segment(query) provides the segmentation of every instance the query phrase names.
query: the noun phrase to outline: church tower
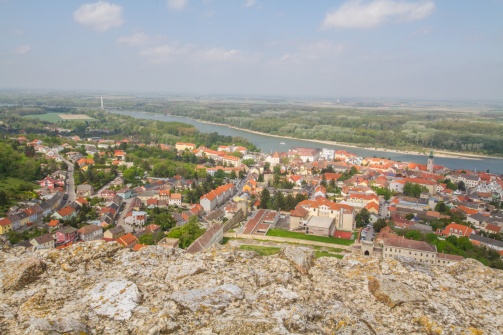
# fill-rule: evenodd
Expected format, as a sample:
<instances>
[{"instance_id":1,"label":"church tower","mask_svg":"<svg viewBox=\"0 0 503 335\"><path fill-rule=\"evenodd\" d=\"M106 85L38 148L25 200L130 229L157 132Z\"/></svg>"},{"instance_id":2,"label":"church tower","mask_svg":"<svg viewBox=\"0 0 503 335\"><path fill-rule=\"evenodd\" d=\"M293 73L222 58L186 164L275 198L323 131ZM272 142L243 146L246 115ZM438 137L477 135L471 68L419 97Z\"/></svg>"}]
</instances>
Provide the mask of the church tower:
<instances>
[{"instance_id":1,"label":"church tower","mask_svg":"<svg viewBox=\"0 0 503 335\"><path fill-rule=\"evenodd\" d=\"M433 173L434 171L434 157L433 152L431 149L427 164L427 170L429 173Z\"/></svg>"}]
</instances>

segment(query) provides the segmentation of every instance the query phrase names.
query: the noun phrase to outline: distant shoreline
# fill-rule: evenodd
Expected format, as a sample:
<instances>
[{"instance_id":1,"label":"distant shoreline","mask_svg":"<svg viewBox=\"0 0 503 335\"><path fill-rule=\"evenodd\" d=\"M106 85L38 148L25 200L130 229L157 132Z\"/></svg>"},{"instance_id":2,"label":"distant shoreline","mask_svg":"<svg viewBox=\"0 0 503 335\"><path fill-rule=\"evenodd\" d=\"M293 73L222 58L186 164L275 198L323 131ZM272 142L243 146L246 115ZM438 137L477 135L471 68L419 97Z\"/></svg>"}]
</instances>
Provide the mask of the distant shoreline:
<instances>
[{"instance_id":1,"label":"distant shoreline","mask_svg":"<svg viewBox=\"0 0 503 335\"><path fill-rule=\"evenodd\" d=\"M326 141L322 140L298 138L289 136L271 134L247 129L234 126L222 123L213 122L194 118L186 116L181 116L170 114L166 114L173 117L186 118L194 120L201 123L226 127L237 130L254 134L282 139L302 140L320 144L332 145L342 147L361 149L379 152L387 152L420 156L427 156L426 152L430 149L425 149L425 152L414 151L393 149L384 148L366 147L353 144L342 143L334 141ZM450 158L471 160L494 159L503 160L503 157L482 155L476 154L462 153L443 150L434 150L435 157L444 158ZM164 114L149 112L138 112L140 113L158 115L162 115Z\"/></svg>"},{"instance_id":2,"label":"distant shoreline","mask_svg":"<svg viewBox=\"0 0 503 335\"><path fill-rule=\"evenodd\" d=\"M227 127L245 132L282 139L302 140L322 144L361 149L370 150L378 152L388 152L421 156L427 156L427 154L416 151L400 150L383 148L365 147L352 144L343 144L339 142L311 139L298 138L289 136L278 135L255 131L226 124L207 121L198 119L193 119L202 123ZM439 150L434 150L435 157L450 158L457 158L475 160L480 160L486 158L503 159L503 158L497 157L473 154L467 154L447 151Z\"/></svg>"}]
</instances>

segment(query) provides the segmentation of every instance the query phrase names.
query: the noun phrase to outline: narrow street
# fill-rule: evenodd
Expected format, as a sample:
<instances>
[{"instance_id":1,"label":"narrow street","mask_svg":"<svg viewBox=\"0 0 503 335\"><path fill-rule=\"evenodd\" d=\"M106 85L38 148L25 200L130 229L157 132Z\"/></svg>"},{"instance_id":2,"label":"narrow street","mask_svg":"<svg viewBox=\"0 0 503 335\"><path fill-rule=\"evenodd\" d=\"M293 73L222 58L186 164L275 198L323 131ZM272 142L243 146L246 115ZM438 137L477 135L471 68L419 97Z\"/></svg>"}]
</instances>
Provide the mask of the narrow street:
<instances>
[{"instance_id":1,"label":"narrow street","mask_svg":"<svg viewBox=\"0 0 503 335\"><path fill-rule=\"evenodd\" d=\"M65 194L68 195L67 202L67 204L73 203L76 199L75 187L74 182L74 174L73 176L74 167L72 163L64 158L60 155L56 155L66 164L67 164L68 168L65 190Z\"/></svg>"}]
</instances>

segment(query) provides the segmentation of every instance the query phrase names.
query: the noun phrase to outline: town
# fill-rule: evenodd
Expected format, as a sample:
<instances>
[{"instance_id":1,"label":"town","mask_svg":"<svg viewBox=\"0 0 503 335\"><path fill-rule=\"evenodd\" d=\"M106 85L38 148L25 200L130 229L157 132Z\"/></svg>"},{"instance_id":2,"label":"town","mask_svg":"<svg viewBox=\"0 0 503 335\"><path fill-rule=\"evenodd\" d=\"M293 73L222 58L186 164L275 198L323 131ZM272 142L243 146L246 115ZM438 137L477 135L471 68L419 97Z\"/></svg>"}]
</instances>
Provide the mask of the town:
<instances>
[{"instance_id":1,"label":"town","mask_svg":"<svg viewBox=\"0 0 503 335\"><path fill-rule=\"evenodd\" d=\"M503 218L501 203L503 192L503 177L492 173L450 169L436 164L433 150L423 164L393 161L382 157L361 157L345 150L319 149L297 147L269 154L249 151L246 147L232 144L220 145L214 149L188 142L177 142L172 145L139 142L133 138L110 140L99 137L85 138L65 135L64 144L51 146L38 139L19 136L10 140L29 149L36 156L44 157L59 165L37 182L36 196L9 206L0 222L1 243L5 246L21 246L33 249L61 249L77 243L98 240L119 244L134 251L155 244L168 248L181 247L192 253L206 250L219 243L226 243L263 254L277 253L282 243L302 244L316 249L318 256L338 257L353 254L375 258L408 258L418 263L445 267L464 258L474 258L491 267L502 268L503 244L502 238ZM196 162L196 167L189 178L178 174L168 177L153 177L148 171L150 166L129 159L133 150L137 153L149 148L174 152L178 160Z\"/></svg>"}]
</instances>

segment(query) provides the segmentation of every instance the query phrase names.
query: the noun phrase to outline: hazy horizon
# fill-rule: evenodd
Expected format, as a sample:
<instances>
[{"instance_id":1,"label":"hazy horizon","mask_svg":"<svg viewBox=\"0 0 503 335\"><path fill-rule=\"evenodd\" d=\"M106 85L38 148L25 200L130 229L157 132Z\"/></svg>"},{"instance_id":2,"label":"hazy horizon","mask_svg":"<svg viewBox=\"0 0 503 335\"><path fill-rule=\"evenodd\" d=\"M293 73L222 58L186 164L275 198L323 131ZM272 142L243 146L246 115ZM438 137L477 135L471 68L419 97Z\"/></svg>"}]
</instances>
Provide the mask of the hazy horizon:
<instances>
[{"instance_id":1,"label":"hazy horizon","mask_svg":"<svg viewBox=\"0 0 503 335\"><path fill-rule=\"evenodd\" d=\"M132 1L22 2L3 0L0 4L0 31L3 41L0 51L0 87L4 89L79 91L117 93L258 97L262 96L324 99L391 99L474 102L503 101L503 1L474 2L470 1L443 2L430 0L409 1L389 0L304 1L288 2L252 0L229 1L195 0L174 0L140 3Z\"/></svg>"}]
</instances>

